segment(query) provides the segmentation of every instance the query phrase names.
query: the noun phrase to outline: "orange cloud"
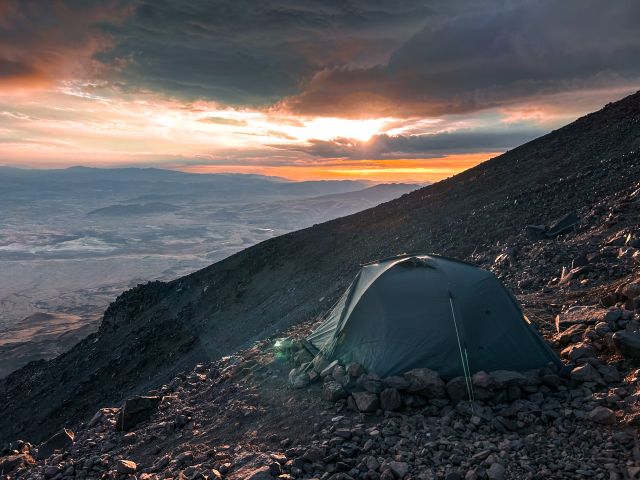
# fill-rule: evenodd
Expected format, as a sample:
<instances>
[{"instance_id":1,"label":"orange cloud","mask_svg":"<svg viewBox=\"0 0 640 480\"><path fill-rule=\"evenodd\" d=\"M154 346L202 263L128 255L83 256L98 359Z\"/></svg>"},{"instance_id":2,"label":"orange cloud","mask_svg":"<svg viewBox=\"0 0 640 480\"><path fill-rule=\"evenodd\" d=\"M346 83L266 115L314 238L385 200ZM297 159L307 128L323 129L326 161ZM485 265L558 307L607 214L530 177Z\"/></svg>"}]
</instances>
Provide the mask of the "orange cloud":
<instances>
[{"instance_id":1,"label":"orange cloud","mask_svg":"<svg viewBox=\"0 0 640 480\"><path fill-rule=\"evenodd\" d=\"M96 5L85 4L72 6L60 1L53 1L45 3L30 0L5 0L0 5L0 88L13 90L18 93L45 88L63 80L95 77L105 66L93 57L99 52L111 47L111 38L95 26L99 24L119 22L133 11L131 7L119 1L111 1Z\"/></svg>"}]
</instances>

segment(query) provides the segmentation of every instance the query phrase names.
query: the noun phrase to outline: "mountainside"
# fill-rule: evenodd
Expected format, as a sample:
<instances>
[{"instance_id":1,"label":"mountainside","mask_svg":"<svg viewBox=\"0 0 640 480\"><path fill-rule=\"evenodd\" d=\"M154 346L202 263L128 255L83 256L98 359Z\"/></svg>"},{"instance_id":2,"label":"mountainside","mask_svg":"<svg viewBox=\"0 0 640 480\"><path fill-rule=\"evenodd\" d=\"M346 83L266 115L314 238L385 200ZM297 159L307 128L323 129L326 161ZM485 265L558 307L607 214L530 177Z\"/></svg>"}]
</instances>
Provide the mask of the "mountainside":
<instances>
[{"instance_id":1,"label":"mountainside","mask_svg":"<svg viewBox=\"0 0 640 480\"><path fill-rule=\"evenodd\" d=\"M523 243L525 225L548 223L574 210L583 219L601 199L630 193L640 177L640 92L571 124L451 178L366 211L262 242L211 266L173 282L144 284L122 294L107 310L99 330L56 359L32 363L0 382L1 401L7 414L0 417L0 442L22 437L37 442L63 425L71 425L92 415L98 407L116 403L128 395L157 386L177 372L189 369L198 362L216 359L299 322L312 319L328 308L348 283L362 262L402 252L423 251L476 260L487 265L510 245ZM519 284L524 294L552 280L546 271L539 273L539 281ZM514 289L517 275L507 271L506 278ZM592 221L601 221L608 211L587 217Z\"/></svg>"}]
</instances>

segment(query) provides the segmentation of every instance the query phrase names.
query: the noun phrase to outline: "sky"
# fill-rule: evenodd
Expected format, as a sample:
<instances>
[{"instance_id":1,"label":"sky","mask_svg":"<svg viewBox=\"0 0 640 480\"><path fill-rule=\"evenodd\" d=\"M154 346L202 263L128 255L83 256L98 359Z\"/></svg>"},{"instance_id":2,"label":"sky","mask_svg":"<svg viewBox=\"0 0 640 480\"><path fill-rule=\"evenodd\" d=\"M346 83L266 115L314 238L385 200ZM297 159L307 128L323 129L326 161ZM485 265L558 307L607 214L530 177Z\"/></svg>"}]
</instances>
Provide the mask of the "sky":
<instances>
[{"instance_id":1,"label":"sky","mask_svg":"<svg viewBox=\"0 0 640 480\"><path fill-rule=\"evenodd\" d=\"M550 131L640 88L640 3L636 0L307 0L189 0L92 1L88 0L1 0L0 5L0 164L32 168L60 168L76 165L99 166L152 166L201 173L232 172L274 175L294 179L360 179L380 181L434 181L445 178Z\"/></svg>"}]
</instances>

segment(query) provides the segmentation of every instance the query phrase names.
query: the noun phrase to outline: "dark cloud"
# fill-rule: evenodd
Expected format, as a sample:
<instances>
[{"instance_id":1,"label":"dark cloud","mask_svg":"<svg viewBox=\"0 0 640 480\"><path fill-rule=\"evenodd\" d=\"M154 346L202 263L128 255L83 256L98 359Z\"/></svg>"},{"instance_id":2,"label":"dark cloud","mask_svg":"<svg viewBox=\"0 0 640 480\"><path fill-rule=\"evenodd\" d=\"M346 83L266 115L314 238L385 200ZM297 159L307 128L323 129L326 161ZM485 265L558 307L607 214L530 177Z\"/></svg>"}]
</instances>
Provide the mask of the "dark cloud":
<instances>
[{"instance_id":1,"label":"dark cloud","mask_svg":"<svg viewBox=\"0 0 640 480\"><path fill-rule=\"evenodd\" d=\"M131 12L128 2L120 1L91 2L77 1L59 1L43 2L32 0L3 0L0 4L0 85L4 87L28 87L34 85L45 85L59 80L74 79L95 75L100 66L92 56L102 49L108 48L111 40L104 30L104 25L113 22L119 22Z\"/></svg>"},{"instance_id":2,"label":"dark cloud","mask_svg":"<svg viewBox=\"0 0 640 480\"><path fill-rule=\"evenodd\" d=\"M307 146L285 146L280 148L303 152L314 157L360 159L378 160L420 158L450 154L475 153L507 150L538 137L546 132L541 129L532 128L528 129L513 129L505 128L501 130L497 129L463 130L421 135L376 135L367 141L362 141L350 138L337 138L329 141L319 140L311 140Z\"/></svg>"},{"instance_id":3,"label":"dark cloud","mask_svg":"<svg viewBox=\"0 0 640 480\"><path fill-rule=\"evenodd\" d=\"M304 2L289 0L273 0L261 2L250 0L194 0L187 2L175 0L143 1L127 23L109 31L118 41L114 48L98 57L105 62L127 59L121 75L129 87L151 88L185 98L204 98L232 104L263 105L278 101L286 96L298 93L301 84L321 69L345 64L366 66L386 61L391 53L419 27L431 9L418 0L400 2L323 0Z\"/></svg>"},{"instance_id":4,"label":"dark cloud","mask_svg":"<svg viewBox=\"0 0 640 480\"><path fill-rule=\"evenodd\" d=\"M526 97L550 93L625 84L637 84L640 72L640 2L629 0L610 2L599 0L531 0L527 1L495 2L482 8L430 17L421 30L394 52L388 63L368 68L336 67L318 72L308 83L300 94L283 102L283 108L298 113L314 115L365 117L372 116L415 116L460 113L509 104Z\"/></svg>"}]
</instances>

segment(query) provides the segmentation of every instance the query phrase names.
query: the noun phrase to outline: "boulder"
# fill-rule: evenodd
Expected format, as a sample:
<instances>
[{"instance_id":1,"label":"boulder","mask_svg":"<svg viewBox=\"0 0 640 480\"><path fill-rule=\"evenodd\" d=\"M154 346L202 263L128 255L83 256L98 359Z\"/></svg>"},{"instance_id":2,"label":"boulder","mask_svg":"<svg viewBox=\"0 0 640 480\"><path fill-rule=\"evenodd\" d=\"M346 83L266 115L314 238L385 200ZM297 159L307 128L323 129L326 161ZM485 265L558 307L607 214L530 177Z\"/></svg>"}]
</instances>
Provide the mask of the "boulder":
<instances>
[{"instance_id":1,"label":"boulder","mask_svg":"<svg viewBox=\"0 0 640 480\"><path fill-rule=\"evenodd\" d=\"M585 343L579 343L577 344L571 345L561 351L561 355L567 358L571 361L595 357L596 353L594 348L590 345Z\"/></svg>"},{"instance_id":2,"label":"boulder","mask_svg":"<svg viewBox=\"0 0 640 480\"><path fill-rule=\"evenodd\" d=\"M606 425L610 425L615 424L616 420L615 413L611 409L601 406L597 406L587 414L587 419L595 423Z\"/></svg>"},{"instance_id":3,"label":"boulder","mask_svg":"<svg viewBox=\"0 0 640 480\"><path fill-rule=\"evenodd\" d=\"M117 417L116 425L116 429L123 431L130 430L140 423L149 419L155 412L162 401L162 396L137 396L126 400L121 408Z\"/></svg>"},{"instance_id":4,"label":"boulder","mask_svg":"<svg viewBox=\"0 0 640 480\"><path fill-rule=\"evenodd\" d=\"M405 477L409 471L409 467L408 463L404 462L396 461L390 461L386 463L386 465L390 471L394 474L395 478L401 479Z\"/></svg>"},{"instance_id":5,"label":"boulder","mask_svg":"<svg viewBox=\"0 0 640 480\"><path fill-rule=\"evenodd\" d=\"M490 374L494 381L494 386L499 389L506 388L513 386L523 386L527 384L527 379L524 375L516 371L502 370L491 371Z\"/></svg>"},{"instance_id":6,"label":"boulder","mask_svg":"<svg viewBox=\"0 0 640 480\"><path fill-rule=\"evenodd\" d=\"M382 381L385 386L389 388L393 388L399 390L405 390L410 387L410 382L402 376L391 376L383 378Z\"/></svg>"},{"instance_id":7,"label":"boulder","mask_svg":"<svg viewBox=\"0 0 640 480\"><path fill-rule=\"evenodd\" d=\"M117 472L121 474L134 474L137 469L137 464L130 460L121 459L117 461L116 468Z\"/></svg>"},{"instance_id":8,"label":"boulder","mask_svg":"<svg viewBox=\"0 0 640 480\"><path fill-rule=\"evenodd\" d=\"M409 371L404 374L405 379L409 380L409 384L408 392L419 394L427 398L446 398L445 382L440 377L438 373L427 368L418 368Z\"/></svg>"},{"instance_id":9,"label":"boulder","mask_svg":"<svg viewBox=\"0 0 640 480\"><path fill-rule=\"evenodd\" d=\"M299 367L291 370L288 377L289 378L289 382L293 388L303 388L309 385L310 382L310 378L309 374L305 372L303 368Z\"/></svg>"},{"instance_id":10,"label":"boulder","mask_svg":"<svg viewBox=\"0 0 640 480\"><path fill-rule=\"evenodd\" d=\"M561 346L565 346L571 343L579 342L581 338L587 327L587 324L574 324L569 327L561 332L555 335L554 338Z\"/></svg>"},{"instance_id":11,"label":"boulder","mask_svg":"<svg viewBox=\"0 0 640 480\"><path fill-rule=\"evenodd\" d=\"M617 383L621 381L622 377L620 373L617 368L613 365L603 365L597 368L602 377L605 383Z\"/></svg>"},{"instance_id":12,"label":"boulder","mask_svg":"<svg viewBox=\"0 0 640 480\"><path fill-rule=\"evenodd\" d=\"M614 344L623 356L627 358L640 359L640 333L623 330L614 333L612 337Z\"/></svg>"},{"instance_id":13,"label":"boulder","mask_svg":"<svg viewBox=\"0 0 640 480\"><path fill-rule=\"evenodd\" d=\"M394 388L387 388L380 393L380 404L382 409L390 411L397 410L402 404L402 399L400 394L398 390Z\"/></svg>"},{"instance_id":14,"label":"boulder","mask_svg":"<svg viewBox=\"0 0 640 480\"><path fill-rule=\"evenodd\" d=\"M484 371L479 371L472 375L472 383L474 388L480 388L489 390L493 388L495 384L495 381L491 375Z\"/></svg>"},{"instance_id":15,"label":"boulder","mask_svg":"<svg viewBox=\"0 0 640 480\"><path fill-rule=\"evenodd\" d=\"M602 377L596 368L589 364L590 363L586 363L576 367L571 371L570 376L571 379L576 381L583 382L594 382L602 385L605 383Z\"/></svg>"},{"instance_id":16,"label":"boulder","mask_svg":"<svg viewBox=\"0 0 640 480\"><path fill-rule=\"evenodd\" d=\"M63 430L55 434L38 447L36 458L40 460L49 458L54 452L59 450L64 451L73 444L76 435L71 430L63 429Z\"/></svg>"},{"instance_id":17,"label":"boulder","mask_svg":"<svg viewBox=\"0 0 640 480\"><path fill-rule=\"evenodd\" d=\"M321 395L323 400L334 402L341 399L346 397L347 393L341 385L333 380L331 380L324 383L322 393Z\"/></svg>"},{"instance_id":18,"label":"boulder","mask_svg":"<svg viewBox=\"0 0 640 480\"><path fill-rule=\"evenodd\" d=\"M422 396L416 394L406 393L402 393L401 395L403 403L406 407L413 408L420 408L425 406L428 404L428 400Z\"/></svg>"},{"instance_id":19,"label":"boulder","mask_svg":"<svg viewBox=\"0 0 640 480\"><path fill-rule=\"evenodd\" d=\"M491 464L486 473L489 480L503 480L505 477L505 467L501 464L496 462Z\"/></svg>"},{"instance_id":20,"label":"boulder","mask_svg":"<svg viewBox=\"0 0 640 480\"><path fill-rule=\"evenodd\" d=\"M379 408L380 404L378 397L375 393L367 392L354 392L352 395L354 399L355 403L357 407L360 412L375 412Z\"/></svg>"},{"instance_id":21,"label":"boulder","mask_svg":"<svg viewBox=\"0 0 640 480\"><path fill-rule=\"evenodd\" d=\"M382 383L379 376L372 373L367 374L362 374L358 379L356 383L358 387L372 393L376 393L377 394L381 392L383 388Z\"/></svg>"},{"instance_id":22,"label":"boulder","mask_svg":"<svg viewBox=\"0 0 640 480\"><path fill-rule=\"evenodd\" d=\"M355 362L351 362L346 365L345 368L346 373L351 376L357 378L365 372L364 368L360 364Z\"/></svg>"},{"instance_id":23,"label":"boulder","mask_svg":"<svg viewBox=\"0 0 640 480\"><path fill-rule=\"evenodd\" d=\"M640 281L635 281L627 284L622 287L621 292L627 299L632 299L640 296Z\"/></svg>"},{"instance_id":24,"label":"boulder","mask_svg":"<svg viewBox=\"0 0 640 480\"><path fill-rule=\"evenodd\" d=\"M457 403L460 401L467 400L469 396L468 393L467 378L460 376L452 379L446 383L446 391L453 403Z\"/></svg>"},{"instance_id":25,"label":"boulder","mask_svg":"<svg viewBox=\"0 0 640 480\"><path fill-rule=\"evenodd\" d=\"M320 376L323 378L327 376L331 375L335 367L339 365L339 364L338 360L334 360L326 365L320 372Z\"/></svg>"},{"instance_id":26,"label":"boulder","mask_svg":"<svg viewBox=\"0 0 640 480\"><path fill-rule=\"evenodd\" d=\"M22 453L20 454L10 455L0 458L0 473L5 475L11 473L14 469L29 467L35 464L34 458L30 455L26 453Z\"/></svg>"}]
</instances>

